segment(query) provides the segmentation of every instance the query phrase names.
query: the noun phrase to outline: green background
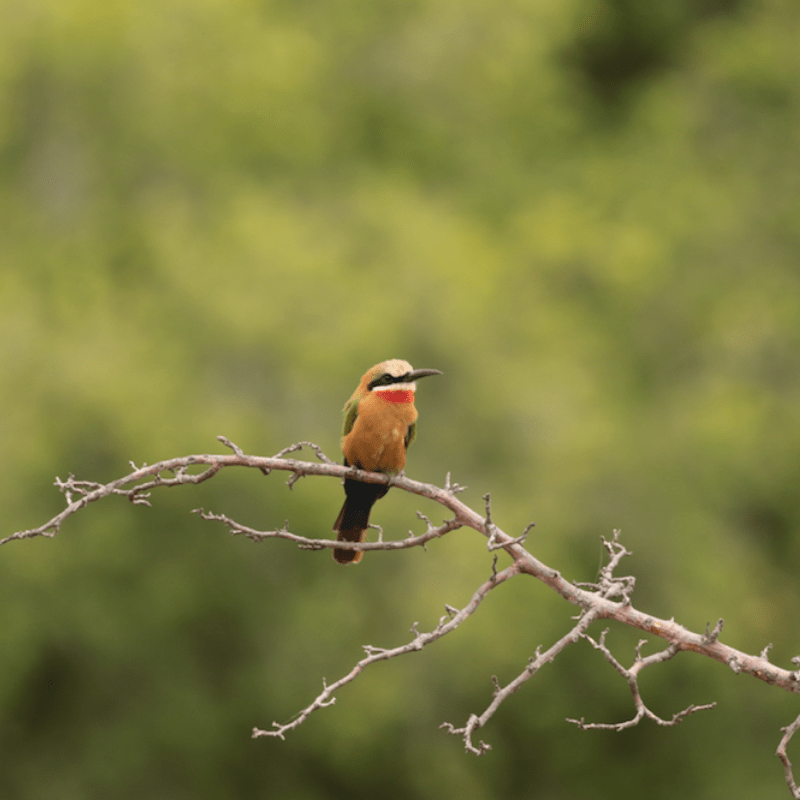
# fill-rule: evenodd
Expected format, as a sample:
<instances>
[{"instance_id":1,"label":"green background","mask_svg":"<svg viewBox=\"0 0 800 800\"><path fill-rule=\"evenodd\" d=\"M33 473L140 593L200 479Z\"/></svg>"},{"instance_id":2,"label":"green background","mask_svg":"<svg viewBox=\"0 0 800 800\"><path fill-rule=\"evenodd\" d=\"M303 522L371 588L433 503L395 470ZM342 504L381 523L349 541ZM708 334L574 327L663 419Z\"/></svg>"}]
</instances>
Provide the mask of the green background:
<instances>
[{"instance_id":1,"label":"green background","mask_svg":"<svg viewBox=\"0 0 800 800\"><path fill-rule=\"evenodd\" d=\"M341 407L368 366L395 356L446 374L419 384L420 423L407 468L409 477L443 484L447 472L470 489L460 497L479 511L491 491L496 522L513 535L535 519L529 549L571 580L593 580L603 557L599 537L621 527L638 608L698 630L724 616L723 641L751 653L774 641L771 659L785 668L797 652L800 458L800 8L795 0L676 0L669 2L546 0L158 0L1 0L0 5L0 489L4 534L41 524L64 507L53 477L108 481L138 465L189 453L225 451L214 437L223 433L249 453L269 455L298 440L313 440L338 459ZM422 550L368 554L358 568L338 569L327 552L306 553L285 542L251 543L187 512L199 505L254 526L327 537L342 499L338 480L306 478L287 491L283 475L230 469L203 486L156 492L152 510L111 497L68 520L57 538L10 543L0 550L0 793L3 798L501 798L781 798L788 795L775 750L783 726L800 712L797 698L688 653L642 674L645 700L665 718L691 703L719 703L672 729L647 723L623 733L578 731L565 717L614 723L634 714L625 683L586 642L570 648L509 700L480 734L494 749L478 760L438 727L444 720L460 725L491 702L492 674L505 683L570 627L573 608L523 576L497 589L463 628L423 652L372 667L284 741L249 739L251 728L287 720L362 656L361 645L396 646L436 624L445 603L462 607L492 567L482 536L464 529ZM394 537L421 530L415 509L441 520L436 504L394 490L377 506L373 519ZM608 642L627 665L640 633L613 626Z\"/></svg>"}]
</instances>

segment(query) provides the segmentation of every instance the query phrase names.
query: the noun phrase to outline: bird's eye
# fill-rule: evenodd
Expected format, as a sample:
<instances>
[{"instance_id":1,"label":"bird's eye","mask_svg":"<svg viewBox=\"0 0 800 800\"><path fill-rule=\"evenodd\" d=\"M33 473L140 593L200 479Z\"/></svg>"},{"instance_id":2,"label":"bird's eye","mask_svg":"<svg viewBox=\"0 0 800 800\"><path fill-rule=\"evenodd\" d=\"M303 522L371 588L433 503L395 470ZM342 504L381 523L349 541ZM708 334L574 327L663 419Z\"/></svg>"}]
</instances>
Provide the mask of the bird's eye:
<instances>
[{"instance_id":1,"label":"bird's eye","mask_svg":"<svg viewBox=\"0 0 800 800\"><path fill-rule=\"evenodd\" d=\"M394 379L390 373L385 373L380 376L376 378L371 381L368 388L371 390L376 387L380 386L384 386L388 385L392 383Z\"/></svg>"}]
</instances>

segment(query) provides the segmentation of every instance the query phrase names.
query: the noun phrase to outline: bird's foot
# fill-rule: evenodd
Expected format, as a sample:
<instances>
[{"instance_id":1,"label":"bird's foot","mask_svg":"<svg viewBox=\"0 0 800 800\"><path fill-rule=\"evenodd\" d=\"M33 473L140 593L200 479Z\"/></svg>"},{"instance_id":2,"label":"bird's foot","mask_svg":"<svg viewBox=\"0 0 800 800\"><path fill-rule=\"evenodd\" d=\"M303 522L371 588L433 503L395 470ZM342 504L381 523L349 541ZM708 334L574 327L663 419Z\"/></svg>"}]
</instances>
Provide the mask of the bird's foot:
<instances>
[{"instance_id":1,"label":"bird's foot","mask_svg":"<svg viewBox=\"0 0 800 800\"><path fill-rule=\"evenodd\" d=\"M406 477L404 469L396 473L387 473L388 481L387 486L391 487L395 483L398 478L404 478Z\"/></svg>"}]
</instances>

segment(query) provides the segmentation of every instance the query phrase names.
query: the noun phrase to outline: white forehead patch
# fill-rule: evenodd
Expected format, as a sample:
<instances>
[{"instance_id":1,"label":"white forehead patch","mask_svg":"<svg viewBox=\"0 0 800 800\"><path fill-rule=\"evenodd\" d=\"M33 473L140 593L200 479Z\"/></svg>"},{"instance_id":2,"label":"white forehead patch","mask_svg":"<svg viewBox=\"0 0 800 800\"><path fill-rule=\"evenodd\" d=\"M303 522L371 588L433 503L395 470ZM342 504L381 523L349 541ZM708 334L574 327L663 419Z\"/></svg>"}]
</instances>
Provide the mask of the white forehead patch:
<instances>
[{"instance_id":1,"label":"white forehead patch","mask_svg":"<svg viewBox=\"0 0 800 800\"><path fill-rule=\"evenodd\" d=\"M384 366L386 371L394 377L399 377L413 370L411 364L404 360L397 359L393 359L385 362ZM394 386L397 388L405 385L397 384Z\"/></svg>"}]
</instances>

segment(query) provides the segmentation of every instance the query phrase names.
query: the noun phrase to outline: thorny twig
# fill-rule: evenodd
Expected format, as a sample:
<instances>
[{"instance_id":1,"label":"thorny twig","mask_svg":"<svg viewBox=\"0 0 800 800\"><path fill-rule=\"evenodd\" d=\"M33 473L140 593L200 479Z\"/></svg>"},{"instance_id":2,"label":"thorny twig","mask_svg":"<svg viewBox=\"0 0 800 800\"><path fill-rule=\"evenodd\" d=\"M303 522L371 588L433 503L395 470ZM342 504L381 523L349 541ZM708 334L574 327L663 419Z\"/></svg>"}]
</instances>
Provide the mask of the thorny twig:
<instances>
[{"instance_id":1,"label":"thorny twig","mask_svg":"<svg viewBox=\"0 0 800 800\"><path fill-rule=\"evenodd\" d=\"M800 799L800 790L795 781L791 762L786 751L789 742L800 727L800 716L798 716L790 725L781 729L783 734L776 752L784 767L785 777L786 782L794 798Z\"/></svg>"},{"instance_id":2,"label":"thorny twig","mask_svg":"<svg viewBox=\"0 0 800 800\"><path fill-rule=\"evenodd\" d=\"M335 701L335 692L343 686L355 680L362 671L372 664L422 649L427 645L451 632L461 625L475 611L491 590L501 583L517 574L517 569L513 564L500 573L495 581L486 581L473 595L469 603L462 610L457 610L450 606L446 606L446 614L441 617L435 629L426 633L419 633L416 622L412 628L415 637L405 645L389 649L365 645L364 649L367 655L357 663L349 673L330 685L323 682L323 691L289 723L283 724L274 721L272 729L266 730L254 728L252 738L267 737L275 737L284 739L286 733L300 725L314 711L332 705Z\"/></svg>"},{"instance_id":3,"label":"thorny twig","mask_svg":"<svg viewBox=\"0 0 800 800\"><path fill-rule=\"evenodd\" d=\"M635 587L635 577L631 576L618 577L613 574L623 557L633 555L618 542L621 531L617 529L613 531L613 536L610 541L601 536L602 543L609 555L609 562L600 569L599 580L595 583L576 582L577 586L588 588L599 593L603 598L610 598L621 597L626 605L630 603L630 596Z\"/></svg>"},{"instance_id":4,"label":"thorny twig","mask_svg":"<svg viewBox=\"0 0 800 800\"><path fill-rule=\"evenodd\" d=\"M467 751L479 756L491 749L490 745L481 740L476 746L472 738L475 731L484 726L508 697L514 693L544 665L553 661L558 654L569 645L575 643L598 616L590 611L581 616L577 624L565 635L543 653L540 646L536 648L535 655L531 657L525 669L505 687L501 687L495 678L493 700L480 716L472 714L463 728L456 728L447 721L440 726L452 734L461 736Z\"/></svg>"},{"instance_id":5,"label":"thorny twig","mask_svg":"<svg viewBox=\"0 0 800 800\"><path fill-rule=\"evenodd\" d=\"M638 682L638 673L646 667L669 660L680 652L679 646L673 643L663 650L644 658L641 654L642 647L647 644L647 640L640 640L637 645L633 664L630 669L624 668L606 646L605 641L608 631L607 627L601 634L598 642L583 632L582 637L603 654L607 660L627 681L633 697L636 710L635 716L629 720L618 723L586 723L583 718L579 720L571 719L566 720L575 724L582 729L601 729L621 731L639 724L642 719L646 717L663 726L674 726L685 717L695 712L715 708L716 702L698 706L692 705L677 713L669 720L662 719L648 708L642 699Z\"/></svg>"},{"instance_id":6,"label":"thorny twig","mask_svg":"<svg viewBox=\"0 0 800 800\"><path fill-rule=\"evenodd\" d=\"M280 529L268 531L260 531L237 522L226 515L207 512L202 509L193 510L204 520L222 522L234 536L241 535L255 542L261 542L274 537L294 542L300 549L311 550L318 550L327 548L369 550L399 550L424 545L432 539L438 538L462 526L457 520L453 519L447 521L440 526L433 526L426 517L428 528L425 533L415 536L411 534L406 539L359 543L351 542L339 542L335 540L313 539L291 533L288 529L288 522Z\"/></svg>"},{"instance_id":7,"label":"thorny twig","mask_svg":"<svg viewBox=\"0 0 800 800\"><path fill-rule=\"evenodd\" d=\"M768 662L769 645L756 657L721 643L722 619L702 634L690 631L672 620L658 619L635 609L631 599L636 579L613 575L627 551L619 542L619 531L603 543L609 558L595 583L569 582L522 547L533 523L514 539L493 522L489 494L485 495L485 518L455 497L465 489L447 475L444 488L411 480L402 475L390 478L381 474L353 470L333 462L314 443L302 442L289 446L270 458L250 455L222 435L218 440L234 453L230 455L190 455L139 467L131 463L133 472L107 484L78 480L72 475L54 483L65 496L67 507L41 526L11 534L0 541L0 545L19 539L55 536L67 518L93 502L112 495L127 497L132 504L149 506L153 489L203 483L227 466L253 467L267 474L278 469L291 472L287 485L291 488L302 476L321 475L389 484L447 506L454 516L437 527L418 511L428 530L399 540L353 543L308 538L289 532L288 523L278 531L258 531L219 514L197 510L203 519L223 522L234 535L243 535L255 541L283 537L303 549L344 548L359 550L393 550L421 546L460 527L470 527L484 535L493 554L492 574L461 611L449 606L435 630L422 634L413 628L415 638L404 646L388 649L365 646L367 655L347 675L325 689L291 724L274 726L271 731L254 730L254 736L276 736L280 738L303 722L313 711L334 703L334 692L354 679L370 664L420 649L457 628L472 614L491 589L520 573L536 578L581 610L572 629L546 650L538 647L523 671L503 688L495 678L493 699L481 715L471 715L463 728L443 723L448 732L461 736L468 751L479 755L491 748L486 742L473 743L473 733L484 726L505 700L569 645L586 638L629 684L637 713L623 723L587 723L583 720L569 720L584 729L599 728L622 730L648 718L661 725L675 725L688 715L715 705L692 705L665 721L648 709L639 692L638 674L645 667L661 663L684 651L696 652L725 664L738 674L747 674L792 693L800 694L800 658L793 659L796 670L786 670ZM666 640L669 646L653 655L642 657L643 640L637 645L634 662L628 670L621 665L605 644L605 630L597 641L588 635L587 628L598 619L612 619ZM796 798L800 797L785 748L800 726L800 716L784 730L777 754L784 764L787 783ZM307 446L314 451L318 462L299 461L285 457ZM505 550L512 560L510 567L497 571L498 550Z\"/></svg>"}]
</instances>

